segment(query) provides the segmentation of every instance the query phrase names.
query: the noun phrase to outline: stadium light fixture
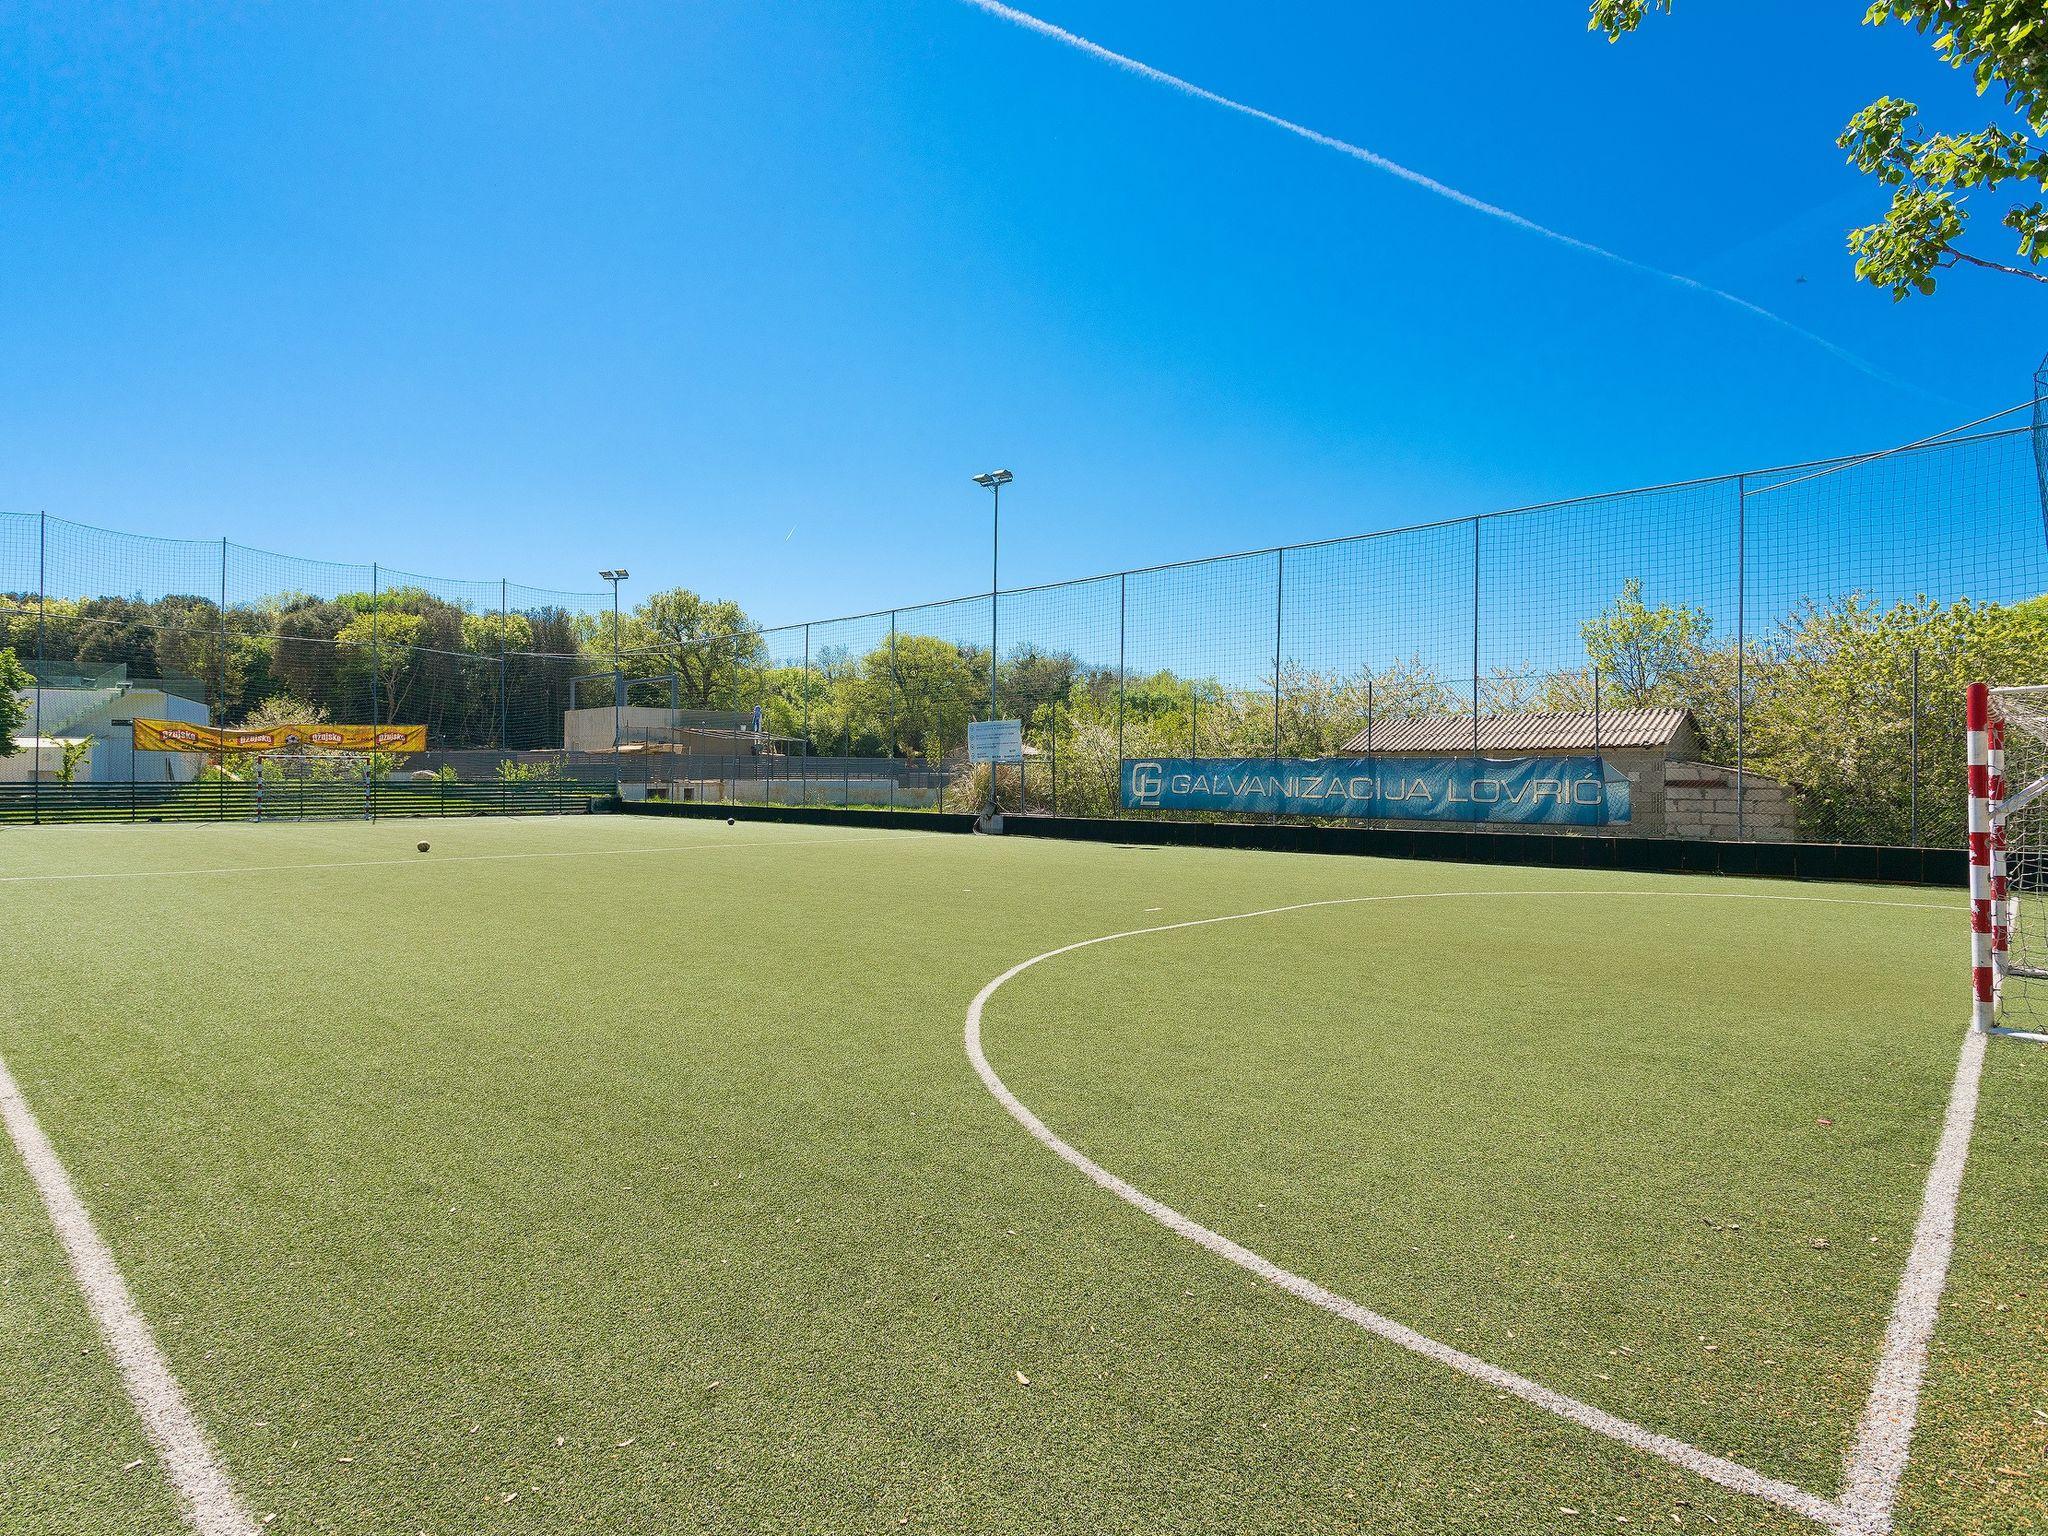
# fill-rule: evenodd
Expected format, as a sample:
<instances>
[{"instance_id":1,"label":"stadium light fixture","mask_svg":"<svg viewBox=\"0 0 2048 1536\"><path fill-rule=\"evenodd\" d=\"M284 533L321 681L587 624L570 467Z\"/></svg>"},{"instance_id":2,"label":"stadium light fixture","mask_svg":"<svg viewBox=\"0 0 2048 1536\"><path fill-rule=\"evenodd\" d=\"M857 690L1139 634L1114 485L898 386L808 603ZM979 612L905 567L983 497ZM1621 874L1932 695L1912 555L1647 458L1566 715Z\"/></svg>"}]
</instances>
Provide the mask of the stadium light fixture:
<instances>
[{"instance_id":1,"label":"stadium light fixture","mask_svg":"<svg viewBox=\"0 0 2048 1536\"><path fill-rule=\"evenodd\" d=\"M1014 480L1013 474L1006 468L972 476L973 482L991 492L993 500L992 533L991 624L989 720L997 719L998 682L997 677L997 618L999 583L1000 525L1000 490ZM989 765L989 787L987 815L992 818L996 813L996 767L992 761Z\"/></svg>"},{"instance_id":2,"label":"stadium light fixture","mask_svg":"<svg viewBox=\"0 0 2048 1536\"><path fill-rule=\"evenodd\" d=\"M630 572L623 568L602 570L597 574L612 585L614 601L614 660L616 669L620 652L620 584L630 576Z\"/></svg>"}]
</instances>

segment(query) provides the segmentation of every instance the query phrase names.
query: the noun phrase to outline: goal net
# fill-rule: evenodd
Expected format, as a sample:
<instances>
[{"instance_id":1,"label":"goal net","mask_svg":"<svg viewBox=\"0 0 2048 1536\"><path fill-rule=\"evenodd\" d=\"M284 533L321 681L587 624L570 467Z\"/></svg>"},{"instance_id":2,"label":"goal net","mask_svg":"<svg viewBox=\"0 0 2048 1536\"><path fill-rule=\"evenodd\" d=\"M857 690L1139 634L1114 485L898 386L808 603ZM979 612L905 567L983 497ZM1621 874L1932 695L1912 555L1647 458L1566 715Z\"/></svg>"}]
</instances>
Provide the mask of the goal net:
<instances>
[{"instance_id":1,"label":"goal net","mask_svg":"<svg viewBox=\"0 0 2048 1536\"><path fill-rule=\"evenodd\" d=\"M253 760L255 819L371 818L374 814L374 773L376 754L344 750L280 751L257 754Z\"/></svg>"},{"instance_id":2,"label":"goal net","mask_svg":"<svg viewBox=\"0 0 2048 1536\"><path fill-rule=\"evenodd\" d=\"M1979 1029L2048 1041L2048 686L1990 688L1974 684L1967 692L1969 807L1968 835L1973 954L1974 1022Z\"/></svg>"}]
</instances>

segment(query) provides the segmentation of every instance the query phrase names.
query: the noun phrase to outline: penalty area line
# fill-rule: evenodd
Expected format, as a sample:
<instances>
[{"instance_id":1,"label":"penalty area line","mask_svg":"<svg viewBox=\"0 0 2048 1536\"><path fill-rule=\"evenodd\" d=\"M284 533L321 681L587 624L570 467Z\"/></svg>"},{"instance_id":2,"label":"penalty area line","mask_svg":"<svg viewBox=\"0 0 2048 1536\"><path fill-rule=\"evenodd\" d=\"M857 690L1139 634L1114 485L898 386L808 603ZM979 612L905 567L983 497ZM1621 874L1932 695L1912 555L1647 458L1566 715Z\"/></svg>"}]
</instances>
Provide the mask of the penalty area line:
<instances>
[{"instance_id":1,"label":"penalty area line","mask_svg":"<svg viewBox=\"0 0 2048 1536\"><path fill-rule=\"evenodd\" d=\"M0 1059L0 1115L50 1217L88 1311L102 1335L148 1441L177 1494L187 1525L201 1536L246 1536L259 1528L223 1466L82 1200L6 1065Z\"/></svg>"},{"instance_id":2,"label":"penalty area line","mask_svg":"<svg viewBox=\"0 0 2048 1536\"><path fill-rule=\"evenodd\" d=\"M1936 1154L1925 1183L1922 1205L1906 1265L1895 1298L1872 1388L1845 1466L1842 1502L1857 1522L1854 1530L1880 1533L1890 1529L1892 1511L1907 1466L1932 1335L1953 1252L1958 1202L1974 1126L1988 1037L1973 1029L1965 1035Z\"/></svg>"},{"instance_id":3,"label":"penalty area line","mask_svg":"<svg viewBox=\"0 0 2048 1536\"><path fill-rule=\"evenodd\" d=\"M1323 908L1401 901L1476 897L1697 895L1710 899L1777 900L1955 910L1931 904L1723 892L1552 890L1414 892L1326 899L1133 929L1078 941L1032 956L991 979L968 1005L963 1034L964 1049L978 1078L1005 1111L1039 1143L1103 1189L1183 1238L1371 1334L1572 1422L1737 1492L1768 1501L1845 1536L1880 1536L1891 1529L1891 1510L1908 1457L1927 1350L1952 1248L1956 1202L1968 1149L1985 1044L1980 1034L1966 1036L1941 1140L1871 1394L1845 1473L1843 1495L1832 1500L1583 1402L1421 1333L1294 1273L1143 1192L1061 1138L1010 1090L991 1065L983 1048L982 1023L987 1002L1008 982L1043 962L1087 948L1131 938Z\"/></svg>"}]
</instances>

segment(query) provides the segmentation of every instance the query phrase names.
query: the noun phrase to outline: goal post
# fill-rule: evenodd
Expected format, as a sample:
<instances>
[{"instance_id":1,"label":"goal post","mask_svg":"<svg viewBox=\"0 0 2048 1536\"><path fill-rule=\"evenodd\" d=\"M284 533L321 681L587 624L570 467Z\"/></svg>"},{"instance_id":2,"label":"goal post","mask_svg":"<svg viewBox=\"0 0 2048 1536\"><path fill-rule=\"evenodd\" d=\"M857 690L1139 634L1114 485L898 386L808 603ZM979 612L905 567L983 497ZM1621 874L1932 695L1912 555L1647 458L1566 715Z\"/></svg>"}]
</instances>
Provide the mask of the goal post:
<instances>
[{"instance_id":1,"label":"goal post","mask_svg":"<svg viewBox=\"0 0 2048 1536\"><path fill-rule=\"evenodd\" d=\"M252 759L254 816L257 821L281 819L375 819L374 771L378 761L376 753L338 749L318 751L282 750L255 754Z\"/></svg>"},{"instance_id":2,"label":"goal post","mask_svg":"<svg viewBox=\"0 0 2048 1536\"><path fill-rule=\"evenodd\" d=\"M1967 832L1971 914L1973 1027L1984 1032L2048 1041L2048 862L2048 686L1993 688L1980 683L1966 689L1968 809Z\"/></svg>"}]
</instances>

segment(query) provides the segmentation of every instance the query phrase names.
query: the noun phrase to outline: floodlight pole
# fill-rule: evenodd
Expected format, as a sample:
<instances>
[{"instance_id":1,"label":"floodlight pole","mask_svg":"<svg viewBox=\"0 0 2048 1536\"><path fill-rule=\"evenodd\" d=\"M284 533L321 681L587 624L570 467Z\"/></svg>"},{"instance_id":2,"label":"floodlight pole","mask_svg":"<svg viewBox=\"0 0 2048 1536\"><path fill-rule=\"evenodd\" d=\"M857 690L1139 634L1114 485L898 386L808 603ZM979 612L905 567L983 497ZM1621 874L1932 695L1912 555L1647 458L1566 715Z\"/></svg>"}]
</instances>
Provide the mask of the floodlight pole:
<instances>
[{"instance_id":1,"label":"floodlight pole","mask_svg":"<svg viewBox=\"0 0 2048 1536\"><path fill-rule=\"evenodd\" d=\"M998 717L998 625L999 579L1000 503L1000 483L992 488L992 533L990 711L991 721Z\"/></svg>"},{"instance_id":2,"label":"floodlight pole","mask_svg":"<svg viewBox=\"0 0 2048 1536\"><path fill-rule=\"evenodd\" d=\"M625 690L622 663L620 585L631 574L624 567L599 571L599 576L611 584L614 603L613 669L614 693L614 764L615 786L622 778L621 748L621 721Z\"/></svg>"},{"instance_id":3,"label":"floodlight pole","mask_svg":"<svg viewBox=\"0 0 2048 1536\"><path fill-rule=\"evenodd\" d=\"M1006 468L973 476L974 482L992 492L991 637L989 716L991 723L998 718L998 628L1000 529L1000 489L1015 478ZM996 785L996 762L990 760L986 816L993 818L997 812Z\"/></svg>"}]
</instances>

